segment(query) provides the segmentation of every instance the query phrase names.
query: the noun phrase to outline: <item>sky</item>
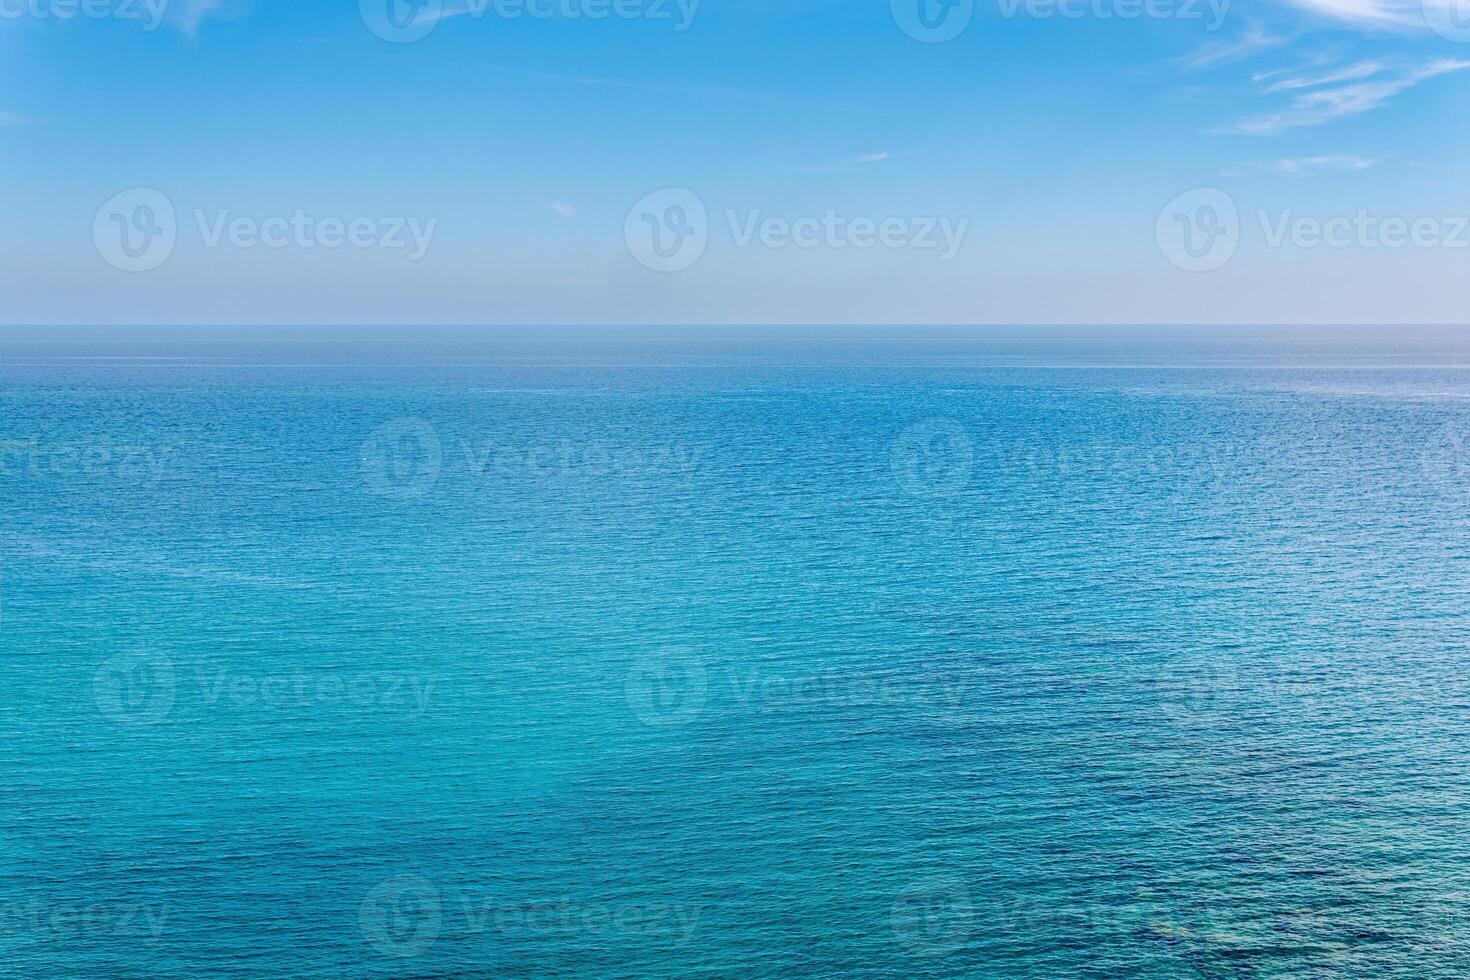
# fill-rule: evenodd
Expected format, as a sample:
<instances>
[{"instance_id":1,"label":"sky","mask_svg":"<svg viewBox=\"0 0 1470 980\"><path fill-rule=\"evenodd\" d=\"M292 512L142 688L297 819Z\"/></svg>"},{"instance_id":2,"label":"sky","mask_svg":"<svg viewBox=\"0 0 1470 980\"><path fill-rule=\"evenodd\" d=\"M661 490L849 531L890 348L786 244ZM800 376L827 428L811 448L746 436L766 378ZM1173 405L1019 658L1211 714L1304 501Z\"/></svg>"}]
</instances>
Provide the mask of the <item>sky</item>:
<instances>
[{"instance_id":1,"label":"sky","mask_svg":"<svg viewBox=\"0 0 1470 980\"><path fill-rule=\"evenodd\" d=\"M0 0L0 322L11 324L941 323L1470 323L1470 0L319 0Z\"/></svg>"}]
</instances>

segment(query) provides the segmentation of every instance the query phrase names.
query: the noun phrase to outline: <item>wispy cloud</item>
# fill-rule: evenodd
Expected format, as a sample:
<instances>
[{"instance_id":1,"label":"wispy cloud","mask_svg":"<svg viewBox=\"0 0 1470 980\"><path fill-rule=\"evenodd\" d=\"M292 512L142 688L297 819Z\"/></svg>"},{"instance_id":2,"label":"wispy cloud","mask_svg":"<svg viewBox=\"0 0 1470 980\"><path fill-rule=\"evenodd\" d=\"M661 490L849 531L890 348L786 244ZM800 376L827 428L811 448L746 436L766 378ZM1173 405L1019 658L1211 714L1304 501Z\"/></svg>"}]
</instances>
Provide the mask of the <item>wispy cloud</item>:
<instances>
[{"instance_id":1,"label":"wispy cloud","mask_svg":"<svg viewBox=\"0 0 1470 980\"><path fill-rule=\"evenodd\" d=\"M1286 0L1290 5L1306 12L1354 26L1380 29L1413 26L1424 27L1421 0ZM1423 0L1424 4L1435 0Z\"/></svg>"},{"instance_id":2,"label":"wispy cloud","mask_svg":"<svg viewBox=\"0 0 1470 980\"><path fill-rule=\"evenodd\" d=\"M1259 83L1288 74L1298 74L1328 67L1339 63L1342 59L1341 54L1324 51L1319 51L1307 56L1305 60L1297 65L1280 67L1256 72L1251 77L1253 82Z\"/></svg>"},{"instance_id":3,"label":"wispy cloud","mask_svg":"<svg viewBox=\"0 0 1470 980\"><path fill-rule=\"evenodd\" d=\"M1203 87L1192 85L1186 85L1166 91L1162 97L1169 102L1181 104L1197 104L1205 102L1207 94Z\"/></svg>"},{"instance_id":4,"label":"wispy cloud","mask_svg":"<svg viewBox=\"0 0 1470 980\"><path fill-rule=\"evenodd\" d=\"M861 170L900 159L924 154L928 152L927 148L894 151L878 151L863 153L832 163L807 166L800 169L806 172L819 173L832 173L850 170Z\"/></svg>"},{"instance_id":5,"label":"wispy cloud","mask_svg":"<svg viewBox=\"0 0 1470 980\"><path fill-rule=\"evenodd\" d=\"M238 9L243 0L172 0L167 7L166 20L188 37L195 36L201 23L209 17L230 14Z\"/></svg>"},{"instance_id":6,"label":"wispy cloud","mask_svg":"<svg viewBox=\"0 0 1470 980\"><path fill-rule=\"evenodd\" d=\"M1240 164L1220 170L1221 177L1237 177L1260 173L1284 174L1296 177L1309 177L1329 173L1362 172L1377 166L1383 159L1350 154L1339 154L1307 157L1287 158L1271 161Z\"/></svg>"},{"instance_id":7,"label":"wispy cloud","mask_svg":"<svg viewBox=\"0 0 1470 980\"><path fill-rule=\"evenodd\" d=\"M1285 43L1288 39L1284 36L1269 32L1261 24L1253 24L1237 39L1213 42L1182 58L1180 62L1188 68L1203 69L1246 59Z\"/></svg>"},{"instance_id":8,"label":"wispy cloud","mask_svg":"<svg viewBox=\"0 0 1470 980\"><path fill-rule=\"evenodd\" d=\"M551 202L549 206L552 211L561 216L567 218L572 218L576 216L576 210L572 205L561 201Z\"/></svg>"},{"instance_id":9,"label":"wispy cloud","mask_svg":"<svg viewBox=\"0 0 1470 980\"><path fill-rule=\"evenodd\" d=\"M21 119L16 114L9 112L0 112L0 126L11 125L18 123Z\"/></svg>"},{"instance_id":10,"label":"wispy cloud","mask_svg":"<svg viewBox=\"0 0 1470 980\"><path fill-rule=\"evenodd\" d=\"M1273 94L1285 91L1292 91L1350 81L1360 80L1380 73L1385 68L1381 62L1367 61L1337 69L1319 75L1300 75L1284 78L1273 83L1264 89L1264 94Z\"/></svg>"},{"instance_id":11,"label":"wispy cloud","mask_svg":"<svg viewBox=\"0 0 1470 980\"><path fill-rule=\"evenodd\" d=\"M1314 126L1379 108L1403 92L1425 81L1438 76L1470 69L1470 60L1440 59L1405 71L1395 77L1303 91L1293 97L1289 105L1280 111L1242 120L1224 128L1220 132L1242 135L1271 135L1295 128Z\"/></svg>"},{"instance_id":12,"label":"wispy cloud","mask_svg":"<svg viewBox=\"0 0 1470 980\"><path fill-rule=\"evenodd\" d=\"M1357 172L1368 170L1377 164L1379 160L1353 155L1329 155L1312 157L1284 159L1278 161L1272 166L1276 171L1297 176L1312 176L1327 172L1338 172L1342 171Z\"/></svg>"}]
</instances>

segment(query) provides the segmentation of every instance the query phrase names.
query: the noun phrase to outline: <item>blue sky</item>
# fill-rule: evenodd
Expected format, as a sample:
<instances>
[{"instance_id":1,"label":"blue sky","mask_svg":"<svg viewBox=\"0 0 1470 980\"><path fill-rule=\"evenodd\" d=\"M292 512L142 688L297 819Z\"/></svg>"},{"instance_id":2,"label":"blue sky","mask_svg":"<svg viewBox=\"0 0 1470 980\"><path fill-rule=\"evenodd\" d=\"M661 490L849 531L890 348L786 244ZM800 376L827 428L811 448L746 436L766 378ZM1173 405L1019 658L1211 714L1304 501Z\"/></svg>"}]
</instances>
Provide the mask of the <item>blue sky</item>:
<instances>
[{"instance_id":1,"label":"blue sky","mask_svg":"<svg viewBox=\"0 0 1470 980\"><path fill-rule=\"evenodd\" d=\"M1048 0L975 0L974 10L928 8L949 39L930 44L906 34L921 0L700 0L618 0L622 14L598 18L615 0L526 0L548 17L456 0L397 10L407 43L384 40L387 0L89 0L93 16L60 17L83 0L0 0L0 204L5 222L1 319L7 323L988 322L1467 322L1470 248L1460 248L1457 219L1470 213L1470 2L1461 0L1149 0L1075 0L1064 15ZM1182 268L1169 228L1208 235L1219 210L1205 188L1225 194L1237 235L1198 272ZM167 256L128 272L105 237L159 231L159 209L135 189L158 192L175 213ZM694 194L698 248L657 270L636 237L688 229L689 208L670 212L666 188ZM1273 242L1271 228L1357 217L1351 242L1330 247L1294 234ZM1436 224L1415 243L1385 247L1377 228L1385 220Z\"/></svg>"}]
</instances>

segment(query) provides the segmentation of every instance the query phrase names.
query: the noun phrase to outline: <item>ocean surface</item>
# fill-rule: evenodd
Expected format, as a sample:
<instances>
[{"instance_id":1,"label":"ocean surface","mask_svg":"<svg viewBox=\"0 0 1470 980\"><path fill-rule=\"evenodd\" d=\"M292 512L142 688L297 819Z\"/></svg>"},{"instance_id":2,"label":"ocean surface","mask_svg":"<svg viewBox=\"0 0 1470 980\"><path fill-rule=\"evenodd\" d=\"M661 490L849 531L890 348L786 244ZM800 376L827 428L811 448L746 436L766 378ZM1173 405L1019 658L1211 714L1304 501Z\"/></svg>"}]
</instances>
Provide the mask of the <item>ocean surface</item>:
<instances>
[{"instance_id":1,"label":"ocean surface","mask_svg":"<svg viewBox=\"0 0 1470 980\"><path fill-rule=\"evenodd\" d=\"M1399 330L843 330L197 331L7 331L0 343L0 976L21 978L956 977L1465 977L1470 962L1470 336Z\"/></svg>"}]
</instances>

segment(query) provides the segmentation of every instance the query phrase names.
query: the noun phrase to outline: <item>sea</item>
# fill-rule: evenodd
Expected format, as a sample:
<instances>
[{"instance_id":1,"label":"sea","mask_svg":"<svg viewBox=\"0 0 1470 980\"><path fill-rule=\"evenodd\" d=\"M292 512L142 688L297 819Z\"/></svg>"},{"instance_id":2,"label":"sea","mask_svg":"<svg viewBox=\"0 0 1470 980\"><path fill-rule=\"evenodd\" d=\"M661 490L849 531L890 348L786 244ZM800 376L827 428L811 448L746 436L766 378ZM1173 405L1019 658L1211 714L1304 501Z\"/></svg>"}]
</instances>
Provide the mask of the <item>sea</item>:
<instances>
[{"instance_id":1,"label":"sea","mask_svg":"<svg viewBox=\"0 0 1470 980\"><path fill-rule=\"evenodd\" d=\"M1470 965L1470 332L1422 328L834 328L5 328L0 348L0 976L20 978L1182 978L1465 977Z\"/></svg>"}]
</instances>

